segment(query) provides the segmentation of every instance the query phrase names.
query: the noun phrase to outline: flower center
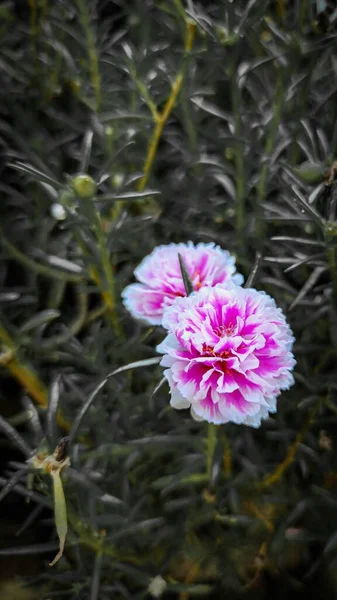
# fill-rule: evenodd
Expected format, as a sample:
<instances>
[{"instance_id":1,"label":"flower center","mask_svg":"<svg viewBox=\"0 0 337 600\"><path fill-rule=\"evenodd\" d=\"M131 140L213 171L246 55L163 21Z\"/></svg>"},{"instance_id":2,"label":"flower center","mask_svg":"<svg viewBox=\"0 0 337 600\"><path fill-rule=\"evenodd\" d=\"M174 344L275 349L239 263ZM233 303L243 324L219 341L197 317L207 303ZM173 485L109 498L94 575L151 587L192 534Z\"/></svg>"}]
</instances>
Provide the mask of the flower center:
<instances>
[{"instance_id":1,"label":"flower center","mask_svg":"<svg viewBox=\"0 0 337 600\"><path fill-rule=\"evenodd\" d=\"M222 352L216 352L214 351L214 347L205 343L203 343L202 348L203 353L207 356L213 356L219 358L225 359L230 357L232 353L228 350L226 350Z\"/></svg>"},{"instance_id":2,"label":"flower center","mask_svg":"<svg viewBox=\"0 0 337 600\"><path fill-rule=\"evenodd\" d=\"M231 323L227 325L226 326L222 325L219 326L214 329L214 333L220 337L224 337L225 335L230 336L232 336L235 330L235 328L233 324Z\"/></svg>"}]
</instances>

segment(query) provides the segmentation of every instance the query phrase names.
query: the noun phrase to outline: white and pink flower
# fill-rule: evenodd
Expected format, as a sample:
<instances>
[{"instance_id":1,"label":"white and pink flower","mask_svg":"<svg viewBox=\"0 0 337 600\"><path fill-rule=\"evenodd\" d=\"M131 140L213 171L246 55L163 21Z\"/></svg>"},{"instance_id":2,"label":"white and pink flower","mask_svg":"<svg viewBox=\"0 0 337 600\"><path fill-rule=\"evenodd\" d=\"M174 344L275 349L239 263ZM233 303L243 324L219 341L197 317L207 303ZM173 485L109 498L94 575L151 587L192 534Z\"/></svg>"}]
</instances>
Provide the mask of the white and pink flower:
<instances>
[{"instance_id":1,"label":"white and pink flower","mask_svg":"<svg viewBox=\"0 0 337 600\"><path fill-rule=\"evenodd\" d=\"M186 244L182 243L176 244L162 245L155 248L150 255L144 258L134 273L139 282L127 286L122 293L123 300L126 307L134 317L141 319L153 325L161 325L164 309L172 304L176 298L186 296L178 255L180 252L195 290L208 286L213 286L220 283L224 283L230 280L240 286L243 282L243 276L236 272L235 259L229 252L212 243L205 244L201 243L194 245L191 241Z\"/></svg>"},{"instance_id":2,"label":"white and pink flower","mask_svg":"<svg viewBox=\"0 0 337 600\"><path fill-rule=\"evenodd\" d=\"M245 289L230 282L212 287L205 287L187 297L177 298L171 306L165 309L162 324L168 331L167 336L156 349L164 355L160 365L168 368L164 371L171 390L171 405L178 409L191 407L191 414L196 419L218 424L230 422L258 427L269 414L276 411L276 400L282 390L288 389L294 382L292 371L295 361L292 351L294 337L281 309L276 307L274 300L263 292L252 289ZM173 281L177 282L175 289L182 289L176 266ZM190 270L193 264L186 253L183 257Z\"/></svg>"}]
</instances>

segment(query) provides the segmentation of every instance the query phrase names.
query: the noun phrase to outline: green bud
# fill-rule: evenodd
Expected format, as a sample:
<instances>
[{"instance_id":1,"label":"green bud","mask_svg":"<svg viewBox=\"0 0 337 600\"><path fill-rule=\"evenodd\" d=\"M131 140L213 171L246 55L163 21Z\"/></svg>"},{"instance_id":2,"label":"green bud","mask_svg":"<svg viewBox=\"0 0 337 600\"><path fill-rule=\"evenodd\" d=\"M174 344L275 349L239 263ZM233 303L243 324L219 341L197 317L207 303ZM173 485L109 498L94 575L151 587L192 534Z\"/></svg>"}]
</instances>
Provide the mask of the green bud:
<instances>
[{"instance_id":1,"label":"green bud","mask_svg":"<svg viewBox=\"0 0 337 600\"><path fill-rule=\"evenodd\" d=\"M225 158L228 160L232 160L234 157L234 152L232 148L225 148L224 155L225 153Z\"/></svg>"},{"instance_id":2,"label":"green bud","mask_svg":"<svg viewBox=\"0 0 337 600\"><path fill-rule=\"evenodd\" d=\"M304 225L304 230L306 234L311 235L314 233L314 228L312 224L310 223L308 223Z\"/></svg>"},{"instance_id":3,"label":"green bud","mask_svg":"<svg viewBox=\"0 0 337 600\"><path fill-rule=\"evenodd\" d=\"M125 178L123 173L116 173L111 177L111 181L112 185L115 189L119 189L122 186L124 179Z\"/></svg>"},{"instance_id":4,"label":"green bud","mask_svg":"<svg viewBox=\"0 0 337 600\"><path fill-rule=\"evenodd\" d=\"M114 128L112 126L108 125L105 129L105 133L107 137L112 137L114 134Z\"/></svg>"},{"instance_id":5,"label":"green bud","mask_svg":"<svg viewBox=\"0 0 337 600\"><path fill-rule=\"evenodd\" d=\"M96 194L97 188L96 183L91 176L85 174L81 174L73 178L72 182L73 188L79 198L85 199L89 199L93 198Z\"/></svg>"}]
</instances>

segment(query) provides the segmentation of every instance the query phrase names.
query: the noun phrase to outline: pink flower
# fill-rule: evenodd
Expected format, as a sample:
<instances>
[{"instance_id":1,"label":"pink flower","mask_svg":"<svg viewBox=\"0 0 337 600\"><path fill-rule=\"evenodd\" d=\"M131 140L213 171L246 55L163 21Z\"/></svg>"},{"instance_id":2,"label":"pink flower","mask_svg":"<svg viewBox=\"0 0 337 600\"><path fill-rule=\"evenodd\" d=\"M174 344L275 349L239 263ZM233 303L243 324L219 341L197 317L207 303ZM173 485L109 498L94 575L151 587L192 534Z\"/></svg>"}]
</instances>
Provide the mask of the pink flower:
<instances>
[{"instance_id":1,"label":"pink flower","mask_svg":"<svg viewBox=\"0 0 337 600\"><path fill-rule=\"evenodd\" d=\"M176 298L186 296L185 289L181 273L178 255L180 253L186 266L194 287L196 291L205 286L211 286L231 280L238 285L243 284L243 275L236 273L235 258L227 251L212 243L194 245L191 241L186 244L182 243L157 246L140 264L135 271L135 275L140 283L131 284L124 289L122 296L126 307L134 317L142 319L153 325L161 325L165 307L170 306Z\"/></svg>"},{"instance_id":2,"label":"pink flower","mask_svg":"<svg viewBox=\"0 0 337 600\"><path fill-rule=\"evenodd\" d=\"M252 289L244 289L229 282L210 288L204 288L184 298L179 298L164 312L163 325L169 333L156 350L164 355L160 365L168 368L164 373L169 383L171 394L171 405L178 409L191 407L191 414L196 419L218 424L230 422L258 427L263 419L276 410L276 400L281 391L289 388L295 382L291 372L295 364L292 349L294 339L290 328L281 309L276 307L274 300L263 292Z\"/></svg>"}]
</instances>

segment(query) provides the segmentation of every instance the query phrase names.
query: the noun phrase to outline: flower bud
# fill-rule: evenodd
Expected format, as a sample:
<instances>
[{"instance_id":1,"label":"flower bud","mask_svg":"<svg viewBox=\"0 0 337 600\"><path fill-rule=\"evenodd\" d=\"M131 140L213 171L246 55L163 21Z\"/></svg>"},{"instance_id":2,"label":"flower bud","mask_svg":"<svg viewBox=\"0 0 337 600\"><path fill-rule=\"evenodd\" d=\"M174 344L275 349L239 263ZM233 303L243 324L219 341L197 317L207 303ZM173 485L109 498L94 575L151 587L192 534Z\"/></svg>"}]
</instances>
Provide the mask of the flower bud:
<instances>
[{"instance_id":1,"label":"flower bud","mask_svg":"<svg viewBox=\"0 0 337 600\"><path fill-rule=\"evenodd\" d=\"M86 174L80 174L75 177L72 181L73 188L79 198L86 199L91 199L96 195L97 187L96 183L92 177Z\"/></svg>"}]
</instances>

